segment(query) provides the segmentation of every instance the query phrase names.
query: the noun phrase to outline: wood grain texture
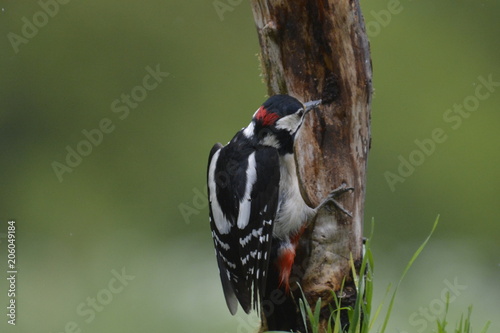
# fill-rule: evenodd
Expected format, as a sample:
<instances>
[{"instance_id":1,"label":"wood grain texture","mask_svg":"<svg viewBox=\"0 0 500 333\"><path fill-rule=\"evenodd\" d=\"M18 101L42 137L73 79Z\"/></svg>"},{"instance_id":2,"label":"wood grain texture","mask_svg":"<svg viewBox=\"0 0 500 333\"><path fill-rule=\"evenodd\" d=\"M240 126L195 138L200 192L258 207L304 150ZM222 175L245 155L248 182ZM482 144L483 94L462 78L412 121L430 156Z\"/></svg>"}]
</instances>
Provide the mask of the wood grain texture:
<instances>
[{"instance_id":1,"label":"wood grain texture","mask_svg":"<svg viewBox=\"0 0 500 333\"><path fill-rule=\"evenodd\" d=\"M352 218L334 209L322 209L301 242L305 245L296 261L303 263L299 279L307 299L312 304L321 296L325 306L332 301L331 290L338 292L343 279L346 278L345 298L355 299L355 290L351 280L349 257L351 253L355 261L362 258L362 231L365 193L367 160L370 143L370 108L372 92L372 74L369 45L358 0L251 0L252 7L260 44L263 76L270 96L279 93L289 94L304 102L322 98L323 104L319 109L308 114L301 130L296 147L297 164L303 197L310 206L317 207L331 191L343 183L355 188L354 192L343 195L337 200L352 213Z\"/></svg>"}]
</instances>

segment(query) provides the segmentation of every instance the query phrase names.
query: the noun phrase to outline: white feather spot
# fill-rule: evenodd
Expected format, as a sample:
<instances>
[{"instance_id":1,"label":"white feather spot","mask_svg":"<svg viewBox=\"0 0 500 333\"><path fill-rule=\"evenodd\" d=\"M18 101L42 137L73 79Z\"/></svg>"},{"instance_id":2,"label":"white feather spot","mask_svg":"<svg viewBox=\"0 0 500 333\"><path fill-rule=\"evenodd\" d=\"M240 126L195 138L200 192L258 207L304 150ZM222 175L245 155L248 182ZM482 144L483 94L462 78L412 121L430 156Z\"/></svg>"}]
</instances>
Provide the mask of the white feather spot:
<instances>
[{"instance_id":1,"label":"white feather spot","mask_svg":"<svg viewBox=\"0 0 500 333\"><path fill-rule=\"evenodd\" d=\"M248 243L250 240L252 236L252 234L248 234L246 237L242 238L240 238L239 242L242 247L245 247Z\"/></svg>"},{"instance_id":2,"label":"white feather spot","mask_svg":"<svg viewBox=\"0 0 500 333\"><path fill-rule=\"evenodd\" d=\"M215 232L212 232L212 235L217 244L225 250L229 250L230 248L229 244L222 242L219 238Z\"/></svg>"},{"instance_id":3,"label":"white feather spot","mask_svg":"<svg viewBox=\"0 0 500 333\"><path fill-rule=\"evenodd\" d=\"M263 231L263 230L262 226L261 228L254 230L246 236L239 239L239 242L242 247L245 247L248 243L252 237L256 237L256 238L260 239Z\"/></svg>"},{"instance_id":4,"label":"white feather spot","mask_svg":"<svg viewBox=\"0 0 500 333\"><path fill-rule=\"evenodd\" d=\"M227 266L233 269L237 268L235 264L231 262L220 253L219 252L219 257L225 262Z\"/></svg>"},{"instance_id":5,"label":"white feather spot","mask_svg":"<svg viewBox=\"0 0 500 333\"><path fill-rule=\"evenodd\" d=\"M253 120L245 129L244 127L243 134L248 138L249 138L254 135L254 131L255 127Z\"/></svg>"},{"instance_id":6,"label":"white feather spot","mask_svg":"<svg viewBox=\"0 0 500 333\"><path fill-rule=\"evenodd\" d=\"M260 142L262 145L267 146L273 147L277 149L281 148L280 147L279 141L277 139L274 135L270 134L268 135L266 135Z\"/></svg>"}]
</instances>

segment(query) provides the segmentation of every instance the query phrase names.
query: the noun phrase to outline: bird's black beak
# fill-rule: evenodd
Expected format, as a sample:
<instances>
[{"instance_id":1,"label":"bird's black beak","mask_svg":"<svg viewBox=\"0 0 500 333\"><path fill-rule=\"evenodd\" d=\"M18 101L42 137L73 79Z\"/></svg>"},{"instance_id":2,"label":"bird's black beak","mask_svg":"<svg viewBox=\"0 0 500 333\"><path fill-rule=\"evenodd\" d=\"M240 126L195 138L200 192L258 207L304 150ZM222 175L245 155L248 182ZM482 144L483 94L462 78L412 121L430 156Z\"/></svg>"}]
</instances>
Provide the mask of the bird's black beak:
<instances>
[{"instance_id":1,"label":"bird's black beak","mask_svg":"<svg viewBox=\"0 0 500 333\"><path fill-rule=\"evenodd\" d=\"M322 100L313 100L315 101L311 101L304 103L305 111L306 113L313 109L317 107L321 104Z\"/></svg>"}]
</instances>

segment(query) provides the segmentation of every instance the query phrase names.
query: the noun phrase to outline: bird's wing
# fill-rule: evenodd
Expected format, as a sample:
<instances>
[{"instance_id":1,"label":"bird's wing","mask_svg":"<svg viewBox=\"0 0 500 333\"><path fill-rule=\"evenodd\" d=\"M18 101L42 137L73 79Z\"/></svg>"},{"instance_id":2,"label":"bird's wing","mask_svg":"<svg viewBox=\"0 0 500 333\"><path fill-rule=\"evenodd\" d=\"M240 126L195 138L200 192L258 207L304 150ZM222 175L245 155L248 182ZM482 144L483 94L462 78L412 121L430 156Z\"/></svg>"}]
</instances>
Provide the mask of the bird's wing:
<instances>
[{"instance_id":1,"label":"bird's wing","mask_svg":"<svg viewBox=\"0 0 500 333\"><path fill-rule=\"evenodd\" d=\"M250 150L241 150L236 147L223 147L216 144L210 153L208 176L208 191L210 203L210 222L222 284L227 304L231 313L235 315L237 308L237 300L247 314L253 308L257 310L265 289L265 284L270 254L273 225L278 207L278 200L280 173L278 152L274 149L266 147L254 148ZM217 175L215 171L217 165Z\"/></svg>"}]
</instances>

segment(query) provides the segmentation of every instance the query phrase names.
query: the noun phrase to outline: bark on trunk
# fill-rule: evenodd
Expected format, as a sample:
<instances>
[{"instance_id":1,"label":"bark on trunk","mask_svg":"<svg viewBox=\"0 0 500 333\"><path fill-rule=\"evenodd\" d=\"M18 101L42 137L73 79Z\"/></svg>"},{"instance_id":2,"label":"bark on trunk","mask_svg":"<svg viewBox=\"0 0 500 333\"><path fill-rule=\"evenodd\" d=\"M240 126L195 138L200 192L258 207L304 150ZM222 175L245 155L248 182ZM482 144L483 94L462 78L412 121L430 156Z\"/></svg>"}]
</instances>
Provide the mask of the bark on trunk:
<instances>
[{"instance_id":1,"label":"bark on trunk","mask_svg":"<svg viewBox=\"0 0 500 333\"><path fill-rule=\"evenodd\" d=\"M343 306L355 301L356 293L349 263L350 254L355 261L360 261L362 254L362 235L367 157L370 145L370 108L372 92L372 72L368 41L358 0L252 0L252 7L260 44L263 76L270 96L279 93L292 95L303 102L322 98L323 104L319 109L308 114L301 131L296 150L298 172L304 199L313 207L317 207L332 190L344 183L355 188L354 192L345 194L337 199L353 216L348 216L336 209L322 209L301 240L302 245L295 262L294 279L300 283L310 304L314 304L320 296L324 307L322 325L325 329L329 314L328 304L333 305L332 290L338 293L344 278ZM289 314L299 322L295 330L301 329L301 319L296 312ZM263 331L265 327L268 311L263 311Z\"/></svg>"}]
</instances>

